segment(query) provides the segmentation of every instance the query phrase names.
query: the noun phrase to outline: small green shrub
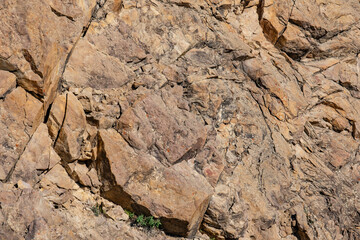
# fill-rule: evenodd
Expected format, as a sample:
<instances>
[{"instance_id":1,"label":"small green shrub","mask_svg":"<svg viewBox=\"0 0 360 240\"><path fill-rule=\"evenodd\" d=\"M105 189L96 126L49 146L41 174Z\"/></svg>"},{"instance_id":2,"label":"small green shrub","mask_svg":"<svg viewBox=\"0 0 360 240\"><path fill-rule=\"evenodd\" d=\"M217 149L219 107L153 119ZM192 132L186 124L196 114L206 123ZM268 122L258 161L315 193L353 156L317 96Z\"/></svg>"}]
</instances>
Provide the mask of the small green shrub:
<instances>
[{"instance_id":1,"label":"small green shrub","mask_svg":"<svg viewBox=\"0 0 360 240\"><path fill-rule=\"evenodd\" d=\"M102 202L99 206L98 202L96 205L91 208L91 209L95 216L99 216L100 214L104 214L105 212L104 208L103 210L103 206Z\"/></svg>"},{"instance_id":2,"label":"small green shrub","mask_svg":"<svg viewBox=\"0 0 360 240\"><path fill-rule=\"evenodd\" d=\"M147 224L145 219L143 215L139 215L141 216L138 216L136 220L137 224L143 227L147 226L145 225Z\"/></svg>"},{"instance_id":3,"label":"small green shrub","mask_svg":"<svg viewBox=\"0 0 360 240\"><path fill-rule=\"evenodd\" d=\"M156 219L152 216L145 216L142 214L137 216L132 212L128 210L125 210L125 212L133 223L134 224L141 227L150 228L160 228L161 224L160 220L158 219Z\"/></svg>"},{"instance_id":4,"label":"small green shrub","mask_svg":"<svg viewBox=\"0 0 360 240\"><path fill-rule=\"evenodd\" d=\"M159 219L154 219L154 217L152 216L145 217L144 215L139 215L138 217L137 215L136 222L137 224L142 227L155 228L153 227L159 228L161 225L161 223Z\"/></svg>"},{"instance_id":5,"label":"small green shrub","mask_svg":"<svg viewBox=\"0 0 360 240\"><path fill-rule=\"evenodd\" d=\"M133 212L126 210L125 209L125 213L129 216L130 219L134 218L135 214Z\"/></svg>"},{"instance_id":6,"label":"small green shrub","mask_svg":"<svg viewBox=\"0 0 360 240\"><path fill-rule=\"evenodd\" d=\"M158 228L161 226L161 223L159 219L154 219L153 216L149 216L151 217L147 217L147 225L151 228L155 227Z\"/></svg>"}]
</instances>

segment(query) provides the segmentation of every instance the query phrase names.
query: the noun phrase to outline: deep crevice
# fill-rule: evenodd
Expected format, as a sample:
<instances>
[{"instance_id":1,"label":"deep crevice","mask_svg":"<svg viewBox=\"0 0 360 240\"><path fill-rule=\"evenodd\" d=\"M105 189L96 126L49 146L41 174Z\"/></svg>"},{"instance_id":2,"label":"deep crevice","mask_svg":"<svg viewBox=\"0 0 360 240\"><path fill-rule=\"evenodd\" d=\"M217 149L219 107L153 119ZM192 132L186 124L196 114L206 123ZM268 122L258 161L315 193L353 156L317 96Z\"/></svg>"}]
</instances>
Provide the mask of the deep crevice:
<instances>
[{"instance_id":1,"label":"deep crevice","mask_svg":"<svg viewBox=\"0 0 360 240\"><path fill-rule=\"evenodd\" d=\"M45 114L43 123L47 123L48 120L50 115L51 108L53 104L52 102L51 105L50 103L48 108L49 109L47 109Z\"/></svg>"},{"instance_id":2,"label":"deep crevice","mask_svg":"<svg viewBox=\"0 0 360 240\"><path fill-rule=\"evenodd\" d=\"M51 10L56 16L61 17L65 17L71 21L75 22L74 18L70 16L64 14L58 11L52 7L50 5Z\"/></svg>"},{"instance_id":3,"label":"deep crevice","mask_svg":"<svg viewBox=\"0 0 360 240\"><path fill-rule=\"evenodd\" d=\"M33 72L42 78L43 78L43 73L40 71L38 69L33 58L27 49L22 49L22 53L25 59L30 65L31 68Z\"/></svg>"},{"instance_id":4,"label":"deep crevice","mask_svg":"<svg viewBox=\"0 0 360 240\"><path fill-rule=\"evenodd\" d=\"M9 182L10 179L15 169L17 164L24 152L25 152L26 148L31 140L32 138L32 136L31 136L26 143L23 148L20 155L19 156L12 167L8 173L6 177L2 182L6 183Z\"/></svg>"},{"instance_id":5,"label":"deep crevice","mask_svg":"<svg viewBox=\"0 0 360 240\"><path fill-rule=\"evenodd\" d=\"M81 35L81 37L85 37L90 26L93 20L95 19L98 12L102 7L106 4L107 0L105 0L103 4L102 4L98 1L92 12L91 17L89 21L85 27L84 25ZM122 9L122 5L116 7L119 8L116 10L120 11Z\"/></svg>"},{"instance_id":6,"label":"deep crevice","mask_svg":"<svg viewBox=\"0 0 360 240\"><path fill-rule=\"evenodd\" d=\"M276 46L278 43L281 37L282 37L286 30L288 26L290 18L291 18L293 11L294 8L296 3L296 0L292 0L293 2L293 4L290 11L289 16L286 22L285 23L284 27L280 32L277 38L277 39L274 44Z\"/></svg>"},{"instance_id":7,"label":"deep crevice","mask_svg":"<svg viewBox=\"0 0 360 240\"><path fill-rule=\"evenodd\" d=\"M305 230L301 228L296 218L296 214L292 215L291 216L292 223L291 227L293 232L293 234L298 240L310 240L309 236L308 235Z\"/></svg>"},{"instance_id":8,"label":"deep crevice","mask_svg":"<svg viewBox=\"0 0 360 240\"><path fill-rule=\"evenodd\" d=\"M265 3L265 0L260 0L258 5L257 8L258 19L259 21L260 22L263 16Z\"/></svg>"}]
</instances>

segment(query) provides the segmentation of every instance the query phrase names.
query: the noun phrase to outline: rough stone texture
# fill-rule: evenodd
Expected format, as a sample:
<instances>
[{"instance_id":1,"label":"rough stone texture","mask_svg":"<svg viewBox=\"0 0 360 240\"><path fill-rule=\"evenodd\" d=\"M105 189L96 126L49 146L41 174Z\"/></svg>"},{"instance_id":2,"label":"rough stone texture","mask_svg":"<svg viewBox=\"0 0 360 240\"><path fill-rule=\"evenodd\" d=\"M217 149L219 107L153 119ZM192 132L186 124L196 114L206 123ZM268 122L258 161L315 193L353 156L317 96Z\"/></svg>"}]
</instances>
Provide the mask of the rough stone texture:
<instances>
[{"instance_id":1,"label":"rough stone texture","mask_svg":"<svg viewBox=\"0 0 360 240\"><path fill-rule=\"evenodd\" d=\"M0 70L0 98L4 98L6 94L10 92L12 89L16 87L16 76L13 74L9 72Z\"/></svg>"},{"instance_id":2,"label":"rough stone texture","mask_svg":"<svg viewBox=\"0 0 360 240\"><path fill-rule=\"evenodd\" d=\"M121 217L119 207L103 199L96 198L96 196L89 191L85 191L81 189L75 190L65 190L53 185L43 188L41 192L34 189L22 189L16 188L9 184L1 184L0 199L2 206L0 210L0 218L1 222L0 231L0 237L3 239L72 239L89 239L93 240L102 239L123 239L130 240L135 239L139 240L144 239L158 239L162 240L175 238L170 237L159 231L150 231L146 232L132 227L125 222L126 216ZM110 216L106 215L95 216L91 209L97 203L102 204ZM112 213L117 213L116 219L111 219Z\"/></svg>"},{"instance_id":3,"label":"rough stone texture","mask_svg":"<svg viewBox=\"0 0 360 240\"><path fill-rule=\"evenodd\" d=\"M134 92L140 97L129 96L129 99L131 107L125 110L117 123L117 129L130 145L135 148L140 150L149 151L165 165L169 164L172 165L176 163L193 157L198 150L202 148L205 142L207 135L205 127L201 124L201 120L197 119L196 116L190 113L188 103L181 98L183 94L181 87L176 86L171 89L165 87L159 94L143 91Z\"/></svg>"},{"instance_id":4,"label":"rough stone texture","mask_svg":"<svg viewBox=\"0 0 360 240\"><path fill-rule=\"evenodd\" d=\"M145 0L41 1L1 1L0 52L0 178L0 223L0 237L32 239L35 235L40 239L172 239L161 231L149 232L130 226L121 208L160 218L164 232L188 237L230 239L360 239L360 165L359 151L360 125L360 48L359 1L319 0L232 0ZM110 211L96 218L90 210L97 203ZM61 161L53 167L47 153L60 155ZM196 233L198 226L204 234ZM48 220L48 213L56 217Z\"/></svg>"},{"instance_id":5,"label":"rough stone texture","mask_svg":"<svg viewBox=\"0 0 360 240\"><path fill-rule=\"evenodd\" d=\"M119 204L126 209L160 218L165 231L171 234L187 236L192 236L196 233L210 199L212 192L210 184L200 175L196 172L185 162L168 167L164 167L158 160L143 152L136 153L118 133L114 130L100 130L99 135L98 168L104 185L103 192L103 196Z\"/></svg>"},{"instance_id":6,"label":"rough stone texture","mask_svg":"<svg viewBox=\"0 0 360 240\"><path fill-rule=\"evenodd\" d=\"M50 112L48 123L49 131L50 135L54 141L54 147L61 157L67 162L71 162L80 158L81 154L81 146L83 142L86 125L86 119L84 111L82 106L78 99L71 93L67 93L59 96L55 99Z\"/></svg>"},{"instance_id":7,"label":"rough stone texture","mask_svg":"<svg viewBox=\"0 0 360 240\"><path fill-rule=\"evenodd\" d=\"M41 178L43 172L53 168L61 159L57 154L52 147L52 141L49 135L47 126L42 123L33 134L24 151L16 164L11 180L15 182L19 179L33 185L38 182Z\"/></svg>"},{"instance_id":8,"label":"rough stone texture","mask_svg":"<svg viewBox=\"0 0 360 240\"><path fill-rule=\"evenodd\" d=\"M19 87L8 94L4 100L0 100L0 158L2 171L2 180L9 177L9 174L13 169L20 156L24 150L34 130L33 127L40 120L42 106L41 102L21 88Z\"/></svg>"},{"instance_id":9,"label":"rough stone texture","mask_svg":"<svg viewBox=\"0 0 360 240\"><path fill-rule=\"evenodd\" d=\"M14 72L17 76L19 85L32 92L43 97L48 104L52 102L56 91L60 76L61 76L66 59L74 44L80 36L82 29L90 19L92 11L96 4L96 0L83 0L75 2L64 2L56 0L28 1L25 2L16 0L10 2L6 1L2 1L0 13L3 17L3 23L0 28L1 35L0 42L1 47L0 56L0 69Z\"/></svg>"}]
</instances>

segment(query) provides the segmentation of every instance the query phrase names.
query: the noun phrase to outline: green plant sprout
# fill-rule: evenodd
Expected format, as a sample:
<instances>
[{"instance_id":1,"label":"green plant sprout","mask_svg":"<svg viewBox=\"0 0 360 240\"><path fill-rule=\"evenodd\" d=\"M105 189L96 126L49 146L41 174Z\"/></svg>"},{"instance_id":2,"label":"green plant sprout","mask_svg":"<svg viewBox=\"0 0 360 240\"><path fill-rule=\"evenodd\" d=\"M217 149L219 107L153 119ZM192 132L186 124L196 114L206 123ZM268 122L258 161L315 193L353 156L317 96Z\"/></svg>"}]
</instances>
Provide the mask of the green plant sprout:
<instances>
[{"instance_id":1,"label":"green plant sprout","mask_svg":"<svg viewBox=\"0 0 360 240\"><path fill-rule=\"evenodd\" d=\"M128 210L125 210L125 212L133 222L134 223L138 226L148 228L160 228L161 224L160 220L158 219L156 219L152 216L144 216L143 214L136 216L135 213L132 212Z\"/></svg>"}]
</instances>

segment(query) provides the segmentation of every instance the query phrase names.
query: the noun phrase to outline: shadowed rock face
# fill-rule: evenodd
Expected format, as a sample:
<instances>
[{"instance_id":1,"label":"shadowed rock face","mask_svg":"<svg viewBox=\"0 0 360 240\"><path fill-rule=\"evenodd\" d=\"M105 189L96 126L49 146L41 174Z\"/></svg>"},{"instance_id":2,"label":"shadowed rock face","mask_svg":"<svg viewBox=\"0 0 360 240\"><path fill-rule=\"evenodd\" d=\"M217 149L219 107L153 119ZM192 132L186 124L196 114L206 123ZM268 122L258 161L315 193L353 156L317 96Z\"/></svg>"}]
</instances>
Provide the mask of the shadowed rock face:
<instances>
[{"instance_id":1,"label":"shadowed rock face","mask_svg":"<svg viewBox=\"0 0 360 240\"><path fill-rule=\"evenodd\" d=\"M78 0L0 1L0 151L0 238L21 239L176 239L180 237L207 239L360 239L360 162L359 154L360 90L360 2L356 0L276 0ZM162 222L161 230L143 231L124 213L124 209L138 215L152 216Z\"/></svg>"}]
</instances>

